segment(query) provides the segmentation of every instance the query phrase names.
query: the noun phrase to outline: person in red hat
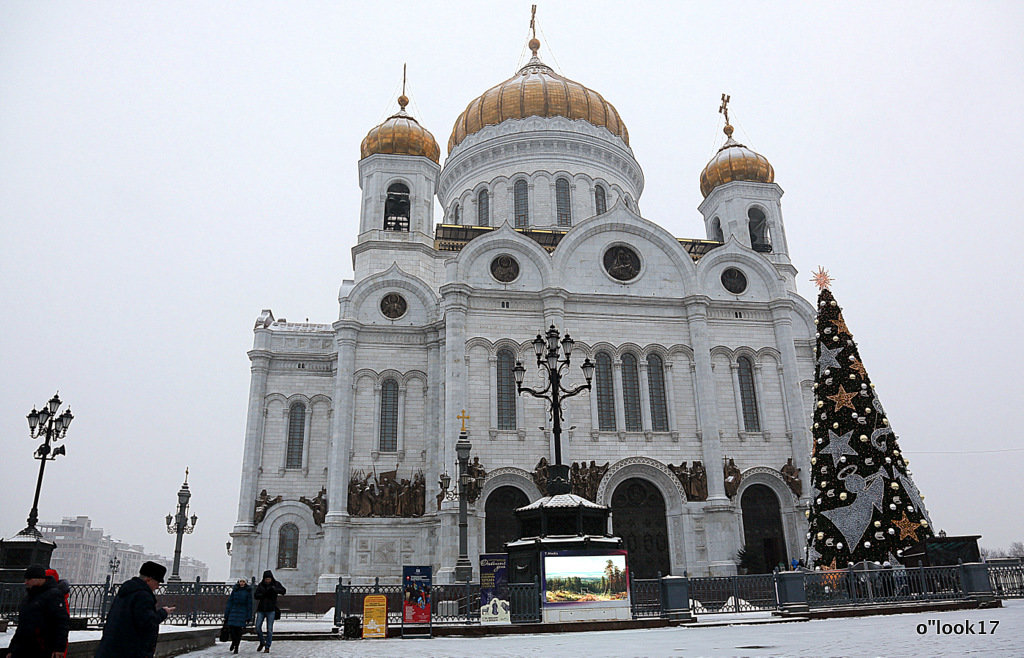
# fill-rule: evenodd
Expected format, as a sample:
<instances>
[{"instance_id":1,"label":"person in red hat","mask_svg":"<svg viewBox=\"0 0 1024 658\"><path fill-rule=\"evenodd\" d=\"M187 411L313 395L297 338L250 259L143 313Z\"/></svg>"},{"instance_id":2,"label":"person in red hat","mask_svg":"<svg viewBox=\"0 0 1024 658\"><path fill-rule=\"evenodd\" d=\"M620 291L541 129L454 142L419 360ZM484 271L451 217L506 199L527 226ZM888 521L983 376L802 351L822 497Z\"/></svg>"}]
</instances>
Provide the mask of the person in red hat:
<instances>
[{"instance_id":1,"label":"person in red hat","mask_svg":"<svg viewBox=\"0 0 1024 658\"><path fill-rule=\"evenodd\" d=\"M27 593L25 599L20 603L17 628L9 647L9 655L13 658L62 658L66 650L69 627L69 616L59 589L55 580L47 576L45 568L40 565L33 565L26 569L24 576Z\"/></svg>"}]
</instances>

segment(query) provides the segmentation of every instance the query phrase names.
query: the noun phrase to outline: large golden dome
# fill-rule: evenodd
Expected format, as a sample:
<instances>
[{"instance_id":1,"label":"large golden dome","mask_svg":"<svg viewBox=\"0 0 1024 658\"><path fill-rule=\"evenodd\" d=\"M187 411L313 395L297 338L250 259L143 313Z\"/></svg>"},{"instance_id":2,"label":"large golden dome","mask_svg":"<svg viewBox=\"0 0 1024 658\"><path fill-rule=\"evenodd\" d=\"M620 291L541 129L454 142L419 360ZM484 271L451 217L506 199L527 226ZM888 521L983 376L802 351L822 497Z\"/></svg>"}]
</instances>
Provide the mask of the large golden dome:
<instances>
[{"instance_id":1,"label":"large golden dome","mask_svg":"<svg viewBox=\"0 0 1024 658\"><path fill-rule=\"evenodd\" d=\"M774 183L774 169L766 158L732 139L733 127L727 124L724 129L727 139L725 143L700 173L700 187L702 195L706 198L716 186L735 181L748 181L764 183Z\"/></svg>"},{"instance_id":2,"label":"large golden dome","mask_svg":"<svg viewBox=\"0 0 1024 658\"><path fill-rule=\"evenodd\" d=\"M440 150L435 137L404 110L409 99L403 94L399 98L400 111L369 131L361 144L361 159L377 153L419 156L427 157L436 163L439 162Z\"/></svg>"},{"instance_id":3,"label":"large golden dome","mask_svg":"<svg viewBox=\"0 0 1024 658\"><path fill-rule=\"evenodd\" d=\"M628 132L616 109L597 92L557 74L537 57L540 42L533 38L529 44L533 54L532 59L511 78L491 88L469 103L455 123L448 145L448 153L467 137L490 125L497 125L508 119L520 119L532 116L551 117L558 116L585 120L593 125L605 128L629 145Z\"/></svg>"}]
</instances>

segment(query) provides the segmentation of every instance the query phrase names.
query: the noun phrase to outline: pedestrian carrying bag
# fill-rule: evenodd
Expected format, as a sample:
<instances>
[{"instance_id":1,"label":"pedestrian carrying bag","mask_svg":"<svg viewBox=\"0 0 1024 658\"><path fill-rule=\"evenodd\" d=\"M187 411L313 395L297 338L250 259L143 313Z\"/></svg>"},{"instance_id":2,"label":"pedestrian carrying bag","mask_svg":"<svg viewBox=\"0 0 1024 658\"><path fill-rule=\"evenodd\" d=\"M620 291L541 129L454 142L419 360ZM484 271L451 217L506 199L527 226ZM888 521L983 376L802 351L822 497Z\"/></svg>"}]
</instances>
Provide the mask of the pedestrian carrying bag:
<instances>
[{"instance_id":1,"label":"pedestrian carrying bag","mask_svg":"<svg viewBox=\"0 0 1024 658\"><path fill-rule=\"evenodd\" d=\"M280 620L281 616L281 611L279 608L275 608L274 615L275 622L276 620Z\"/></svg>"},{"instance_id":2,"label":"pedestrian carrying bag","mask_svg":"<svg viewBox=\"0 0 1024 658\"><path fill-rule=\"evenodd\" d=\"M220 630L219 638L220 642L228 642L230 638L230 633L228 625L225 623Z\"/></svg>"}]
</instances>

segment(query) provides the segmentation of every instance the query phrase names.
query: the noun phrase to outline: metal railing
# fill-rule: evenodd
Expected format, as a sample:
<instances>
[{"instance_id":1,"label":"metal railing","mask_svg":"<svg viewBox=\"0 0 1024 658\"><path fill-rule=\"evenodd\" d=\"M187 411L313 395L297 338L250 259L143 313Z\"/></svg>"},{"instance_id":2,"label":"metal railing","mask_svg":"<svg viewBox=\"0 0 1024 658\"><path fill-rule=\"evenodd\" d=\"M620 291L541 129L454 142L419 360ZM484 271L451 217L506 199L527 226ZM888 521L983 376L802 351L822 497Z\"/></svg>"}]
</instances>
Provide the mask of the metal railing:
<instances>
[{"instance_id":1,"label":"metal railing","mask_svg":"<svg viewBox=\"0 0 1024 658\"><path fill-rule=\"evenodd\" d=\"M536 579L534 583L519 583L509 584L509 594L510 614L512 623L538 623L542 620L540 602L540 588Z\"/></svg>"},{"instance_id":2,"label":"metal railing","mask_svg":"<svg viewBox=\"0 0 1024 658\"><path fill-rule=\"evenodd\" d=\"M1019 565L997 566L990 565L988 568L989 580L994 595L999 598L1024 598L1024 566Z\"/></svg>"},{"instance_id":3,"label":"metal railing","mask_svg":"<svg viewBox=\"0 0 1024 658\"><path fill-rule=\"evenodd\" d=\"M959 566L927 567L861 570L850 569L837 571L811 572L804 574L804 588L808 607L812 608L917 601L963 599L965 595L961 582L961 572Z\"/></svg>"},{"instance_id":4,"label":"metal railing","mask_svg":"<svg viewBox=\"0 0 1024 658\"><path fill-rule=\"evenodd\" d=\"M777 592L773 573L748 575L691 578L689 583L690 611L695 614L733 613L775 610L778 606Z\"/></svg>"},{"instance_id":5,"label":"metal railing","mask_svg":"<svg viewBox=\"0 0 1024 658\"><path fill-rule=\"evenodd\" d=\"M660 578L648 579L639 579L630 577L630 601L631 611L633 619L644 618L656 618L662 615L661 583Z\"/></svg>"}]
</instances>

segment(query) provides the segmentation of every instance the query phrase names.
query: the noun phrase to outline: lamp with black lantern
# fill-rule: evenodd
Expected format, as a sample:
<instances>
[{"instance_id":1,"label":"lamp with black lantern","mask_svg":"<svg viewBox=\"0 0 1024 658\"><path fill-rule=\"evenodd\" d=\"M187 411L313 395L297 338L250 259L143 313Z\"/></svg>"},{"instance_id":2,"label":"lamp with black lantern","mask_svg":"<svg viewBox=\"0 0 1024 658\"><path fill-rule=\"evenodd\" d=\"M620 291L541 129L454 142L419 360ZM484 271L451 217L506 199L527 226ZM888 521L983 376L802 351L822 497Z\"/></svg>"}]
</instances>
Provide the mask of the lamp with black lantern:
<instances>
[{"instance_id":1,"label":"lamp with black lantern","mask_svg":"<svg viewBox=\"0 0 1024 658\"><path fill-rule=\"evenodd\" d=\"M191 534L194 530L198 519L197 515L188 516L188 508L191 495L188 484L188 468L186 468L184 482L178 493L178 509L175 515L168 514L165 518L168 534L176 534L176 541L171 575L167 580L177 582L181 580L179 573L180 565L182 539L184 534Z\"/></svg>"},{"instance_id":2,"label":"lamp with black lantern","mask_svg":"<svg viewBox=\"0 0 1024 658\"><path fill-rule=\"evenodd\" d=\"M0 577L0 581L8 582L9 571L22 570L31 564L49 565L51 553L57 546L52 542L45 540L36 526L38 519L38 506L46 463L66 453L64 445L52 445L64 438L74 417L69 407L58 415L62 402L57 393L39 411L34 407L27 416L31 439L43 438L43 442L35 451L32 457L40 462L33 502L27 521L27 527L9 540L0 540L0 563L3 573Z\"/></svg>"}]
</instances>

